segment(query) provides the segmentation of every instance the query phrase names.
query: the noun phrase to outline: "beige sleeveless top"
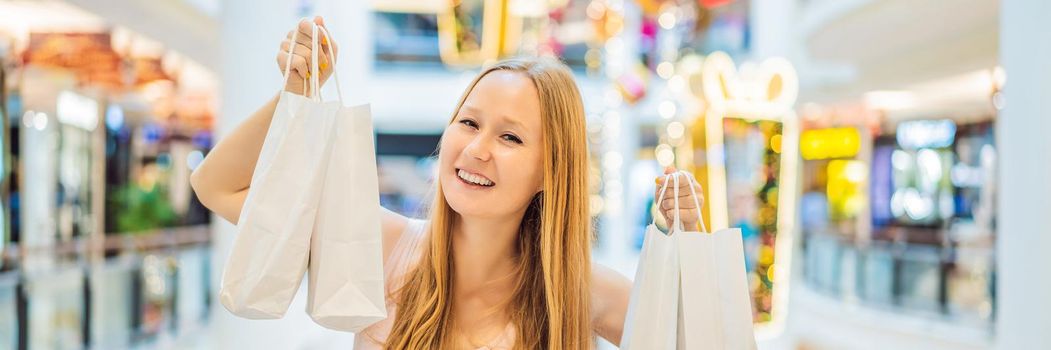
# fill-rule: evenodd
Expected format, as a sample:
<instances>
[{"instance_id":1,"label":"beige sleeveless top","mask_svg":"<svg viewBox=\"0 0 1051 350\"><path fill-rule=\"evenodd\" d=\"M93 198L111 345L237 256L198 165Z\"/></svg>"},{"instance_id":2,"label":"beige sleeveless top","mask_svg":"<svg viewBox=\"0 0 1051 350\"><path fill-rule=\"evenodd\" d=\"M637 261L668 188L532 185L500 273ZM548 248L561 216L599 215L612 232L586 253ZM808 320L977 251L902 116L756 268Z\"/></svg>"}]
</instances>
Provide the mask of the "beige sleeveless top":
<instances>
[{"instance_id":1,"label":"beige sleeveless top","mask_svg":"<svg viewBox=\"0 0 1051 350\"><path fill-rule=\"evenodd\" d=\"M405 276L418 261L427 232L427 220L410 219L405 230L384 264L384 270L388 295L386 306L389 318L376 323L356 334L354 350L381 350L389 335L396 312L395 300L391 298L390 292L401 286L404 281ZM478 350L499 350L512 349L515 341L515 328L509 324L503 334L490 342L487 346L479 347Z\"/></svg>"}]
</instances>

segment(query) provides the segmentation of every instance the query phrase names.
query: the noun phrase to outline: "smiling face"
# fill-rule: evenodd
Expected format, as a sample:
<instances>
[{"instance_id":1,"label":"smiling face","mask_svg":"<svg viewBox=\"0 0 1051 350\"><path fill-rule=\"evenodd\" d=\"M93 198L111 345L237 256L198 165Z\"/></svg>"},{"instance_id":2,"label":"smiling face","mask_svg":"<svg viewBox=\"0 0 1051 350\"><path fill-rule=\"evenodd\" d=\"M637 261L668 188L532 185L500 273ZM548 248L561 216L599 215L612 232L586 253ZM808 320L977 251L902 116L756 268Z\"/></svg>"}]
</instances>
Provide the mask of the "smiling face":
<instances>
[{"instance_id":1,"label":"smiling face","mask_svg":"<svg viewBox=\"0 0 1051 350\"><path fill-rule=\"evenodd\" d=\"M453 323L452 312L442 302L453 298L453 243L455 227L465 217L486 221L515 220L514 215L522 215L515 249L521 255L514 261L521 276L515 290L516 301L508 306L510 321L516 325L521 342L531 348L575 348L593 341L594 332L588 307L591 303L590 277L592 232L589 202L589 156L586 122L582 100L571 70L555 57L523 57L504 60L488 66L464 93L441 139L434 196L429 211L429 237L424 255L403 288L414 293L399 293L398 312L393 318L388 347L398 349L422 345L428 348L451 348L455 338L441 325ZM461 168L468 179L463 181L458 174ZM472 185L469 181L481 182L485 185ZM556 292L560 298L546 298ZM549 320L543 323L533 322L539 319Z\"/></svg>"},{"instance_id":2,"label":"smiling face","mask_svg":"<svg viewBox=\"0 0 1051 350\"><path fill-rule=\"evenodd\" d=\"M540 191L543 183L542 164L542 139L541 108L537 90L532 80L522 73L498 70L484 75L468 94L457 114L444 131L439 151L440 182L447 202L451 208L462 216L481 217L499 217L525 211L534 195Z\"/></svg>"}]
</instances>

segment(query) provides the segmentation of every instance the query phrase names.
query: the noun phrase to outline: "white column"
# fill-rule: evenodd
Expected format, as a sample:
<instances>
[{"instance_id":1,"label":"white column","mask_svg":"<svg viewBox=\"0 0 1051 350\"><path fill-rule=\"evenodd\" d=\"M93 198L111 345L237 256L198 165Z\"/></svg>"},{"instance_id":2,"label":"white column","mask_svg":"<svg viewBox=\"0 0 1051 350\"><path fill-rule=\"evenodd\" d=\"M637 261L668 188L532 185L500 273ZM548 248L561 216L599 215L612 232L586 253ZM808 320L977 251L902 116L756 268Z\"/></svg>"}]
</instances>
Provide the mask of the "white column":
<instances>
[{"instance_id":1,"label":"white column","mask_svg":"<svg viewBox=\"0 0 1051 350\"><path fill-rule=\"evenodd\" d=\"M639 192L648 195L654 185L652 179L648 181L632 178L640 146L639 135L640 120L642 112L638 107L644 102L629 107L626 102L622 105L627 108L620 108L620 136L615 140L611 140L616 144L614 149L622 155L622 164L619 170L622 189L621 215L614 219L616 223L607 227L616 234L610 238L615 240L614 256L617 261L623 261L638 254L634 246L635 236L639 229L639 223L643 214L645 197L640 197ZM623 32L624 48L622 52L625 72L635 69L640 48L642 20L642 9L633 1L625 1L625 11ZM634 187L636 183L646 184L646 191L639 191ZM630 277L634 269L620 270ZM651 80L649 90L654 91L654 85Z\"/></svg>"},{"instance_id":2,"label":"white column","mask_svg":"<svg viewBox=\"0 0 1051 350\"><path fill-rule=\"evenodd\" d=\"M216 135L220 138L229 133L260 106L280 90L282 83L276 59L280 44L289 30L293 29L301 16L317 14L324 17L334 39L341 48L338 66L346 104L366 101L365 89L372 56L371 11L367 1L320 0L309 2L284 0L279 1L227 0L222 2L220 38L222 95ZM214 299L211 335L214 347L220 349L233 348L352 348L352 334L327 330L313 323L304 311L306 290L302 288L283 319L268 321L246 320L233 316ZM213 216L213 237L212 284L217 294L222 273L235 233L234 226L217 216ZM325 96L334 99L336 95L334 91L327 91ZM313 8L302 8L303 3L313 4Z\"/></svg>"},{"instance_id":3,"label":"white column","mask_svg":"<svg viewBox=\"0 0 1051 350\"><path fill-rule=\"evenodd\" d=\"M796 13L800 6L799 1L787 0L755 0L750 3L751 55L750 61L757 63L772 57L783 57L798 65L801 51L804 46L797 33L799 26ZM802 267L804 259L801 248L802 236L797 213L795 228L787 231L779 231L778 235L794 235L791 240L777 240L781 242L791 242L790 257L777 257L781 261L791 261L788 278L775 285L775 295L787 292L787 297L782 301L775 298L775 302L787 302L788 306L775 306L775 310L779 309L785 312L783 324L777 324L758 334L758 343L761 348L774 349L788 349L792 347L802 331L800 325L809 323L809 318L813 317L811 311L799 306L799 290L805 288L802 277ZM797 189L801 180L795 178ZM796 174L801 177L802 171L797 169ZM784 176L780 181L788 181ZM781 254L780 246L777 251Z\"/></svg>"},{"instance_id":4,"label":"white column","mask_svg":"<svg viewBox=\"0 0 1051 350\"><path fill-rule=\"evenodd\" d=\"M792 58L791 54L801 46L796 38L795 30L798 26L795 14L798 6L797 1L785 0L753 0L750 5L751 41L751 48L753 59L760 61L766 58L777 56Z\"/></svg>"},{"instance_id":5,"label":"white column","mask_svg":"<svg viewBox=\"0 0 1051 350\"><path fill-rule=\"evenodd\" d=\"M326 25L340 49L338 53L337 70L340 75L340 86L344 95L344 102L347 106L368 103L374 100L369 94L369 82L371 75L374 54L373 39L371 35L372 23L372 13L368 1L322 0L317 5L316 13L324 17ZM325 97L335 99L336 95L334 91L328 91ZM331 80L325 86L333 84L335 80Z\"/></svg>"},{"instance_id":6,"label":"white column","mask_svg":"<svg viewBox=\"0 0 1051 350\"><path fill-rule=\"evenodd\" d=\"M997 183L1000 191L997 212L997 300L996 329L998 349L1049 349L1051 345L1051 283L1046 267L1047 252L1051 244L1051 174L1051 158L1046 150L1051 150L1051 61L1051 42L1047 35L1051 30L1051 23L1042 16L1051 12L1051 1L1001 1L1000 22L1000 60L1007 74L1005 89L1006 106L997 120L997 140L1000 169Z\"/></svg>"},{"instance_id":7,"label":"white column","mask_svg":"<svg viewBox=\"0 0 1051 350\"><path fill-rule=\"evenodd\" d=\"M630 276L636 265L632 260L637 254L633 246L633 235L638 226L640 206L633 204L641 200L631 186L635 182L631 177L639 147L638 140L638 110L634 107L630 107L625 100L615 107L609 106L600 118L605 125L605 150L598 156L602 169L606 203L602 218L602 226L603 252L600 252L599 262L611 264L613 268ZM604 68L608 79L604 94L613 90L613 84L620 74L626 74L635 68L639 48L642 11L634 1L626 0L609 1L611 7L623 9L624 23L621 33L610 39L606 46L607 59ZM615 166L618 160L620 166ZM611 194L617 192L621 195Z\"/></svg>"}]
</instances>

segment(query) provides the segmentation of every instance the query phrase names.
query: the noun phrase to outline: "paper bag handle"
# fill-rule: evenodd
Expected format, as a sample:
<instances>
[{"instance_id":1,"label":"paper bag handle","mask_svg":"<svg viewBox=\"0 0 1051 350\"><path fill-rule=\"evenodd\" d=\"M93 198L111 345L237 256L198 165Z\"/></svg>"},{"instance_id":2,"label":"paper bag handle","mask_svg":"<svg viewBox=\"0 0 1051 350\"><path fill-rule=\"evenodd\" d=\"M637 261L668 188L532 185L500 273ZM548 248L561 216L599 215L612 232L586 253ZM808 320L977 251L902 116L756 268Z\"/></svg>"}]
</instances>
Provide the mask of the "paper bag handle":
<instances>
[{"instance_id":1,"label":"paper bag handle","mask_svg":"<svg viewBox=\"0 0 1051 350\"><path fill-rule=\"evenodd\" d=\"M333 71L333 78L336 86L337 94L340 103L343 104L343 98L338 77L337 63L336 56L332 48L333 43L328 32L324 27L312 22L314 34L312 40L312 72L311 76L314 81L316 94L319 101L321 100L320 89L320 78L321 74L319 66L318 57L319 47L327 46L328 50L328 55ZM325 42L329 43L329 45L318 45L319 34L325 38Z\"/></svg>"},{"instance_id":2,"label":"paper bag handle","mask_svg":"<svg viewBox=\"0 0 1051 350\"><path fill-rule=\"evenodd\" d=\"M679 206L678 202L679 192L679 176L681 175L687 178L691 185L692 197L695 203L695 209L697 212L698 221L701 227L701 232L706 232L708 231L704 223L704 219L700 210L701 207L698 200L696 191L694 189L694 185L699 186L692 177L680 171L676 172L671 174L667 174L656 203L659 212L662 207L661 205L669 182L674 181L675 185L673 189L675 201L674 202L674 217L672 225L684 231L679 213Z\"/></svg>"},{"instance_id":3,"label":"paper bag handle","mask_svg":"<svg viewBox=\"0 0 1051 350\"><path fill-rule=\"evenodd\" d=\"M287 86L289 79L291 76L291 67L293 55L293 51L296 45L296 41L299 32L297 27L297 30L294 30L291 37L288 51L286 55L286 63L283 72L283 86ZM307 92L308 83L306 78L304 78L303 90L302 94L305 96Z\"/></svg>"},{"instance_id":4,"label":"paper bag handle","mask_svg":"<svg viewBox=\"0 0 1051 350\"><path fill-rule=\"evenodd\" d=\"M328 32L325 28L311 21L312 29L310 71L310 79L304 78L304 87L302 95L306 97L308 90L308 86L314 92L312 98L317 101L321 101L320 77L321 75L319 64L319 46L327 46L328 50L328 56L331 63L339 101L343 104L343 97L339 83L336 57L331 45L332 41ZM286 87L291 75L291 68L292 56L299 30L298 29L293 31L288 51L284 72L283 80ZM325 42L330 43L330 45L319 45L319 34L325 38Z\"/></svg>"}]
</instances>

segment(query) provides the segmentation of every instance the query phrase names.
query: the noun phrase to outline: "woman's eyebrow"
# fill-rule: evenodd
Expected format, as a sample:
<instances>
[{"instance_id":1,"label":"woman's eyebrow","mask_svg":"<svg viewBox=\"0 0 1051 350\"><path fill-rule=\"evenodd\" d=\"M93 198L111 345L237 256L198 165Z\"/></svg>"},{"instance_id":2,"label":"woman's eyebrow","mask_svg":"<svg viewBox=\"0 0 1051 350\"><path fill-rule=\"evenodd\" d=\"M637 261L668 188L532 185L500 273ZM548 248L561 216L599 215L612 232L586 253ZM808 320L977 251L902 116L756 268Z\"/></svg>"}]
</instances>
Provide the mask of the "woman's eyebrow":
<instances>
[{"instance_id":1,"label":"woman's eyebrow","mask_svg":"<svg viewBox=\"0 0 1051 350\"><path fill-rule=\"evenodd\" d=\"M505 123L510 124L522 130L528 130L525 125L516 119L510 117L506 115L499 115L498 117ZM465 104L462 107L463 110L472 114L478 115L482 114L480 109Z\"/></svg>"}]
</instances>

